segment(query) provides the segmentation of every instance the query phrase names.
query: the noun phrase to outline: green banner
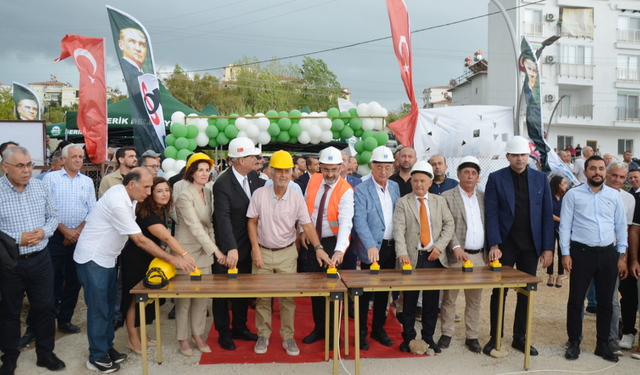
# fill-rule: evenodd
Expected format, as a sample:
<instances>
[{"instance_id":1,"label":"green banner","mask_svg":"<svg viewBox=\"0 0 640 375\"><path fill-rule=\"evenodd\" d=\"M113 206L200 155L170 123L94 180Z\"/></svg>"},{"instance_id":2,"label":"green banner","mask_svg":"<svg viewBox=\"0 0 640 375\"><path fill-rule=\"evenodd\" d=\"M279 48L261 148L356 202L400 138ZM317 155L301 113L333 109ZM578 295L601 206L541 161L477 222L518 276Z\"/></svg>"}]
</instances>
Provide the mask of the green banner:
<instances>
[{"instance_id":1,"label":"green banner","mask_svg":"<svg viewBox=\"0 0 640 375\"><path fill-rule=\"evenodd\" d=\"M39 99L33 91L28 87L22 84L13 81L13 99L14 99L16 115L19 120L41 120L40 115L41 107Z\"/></svg>"}]
</instances>

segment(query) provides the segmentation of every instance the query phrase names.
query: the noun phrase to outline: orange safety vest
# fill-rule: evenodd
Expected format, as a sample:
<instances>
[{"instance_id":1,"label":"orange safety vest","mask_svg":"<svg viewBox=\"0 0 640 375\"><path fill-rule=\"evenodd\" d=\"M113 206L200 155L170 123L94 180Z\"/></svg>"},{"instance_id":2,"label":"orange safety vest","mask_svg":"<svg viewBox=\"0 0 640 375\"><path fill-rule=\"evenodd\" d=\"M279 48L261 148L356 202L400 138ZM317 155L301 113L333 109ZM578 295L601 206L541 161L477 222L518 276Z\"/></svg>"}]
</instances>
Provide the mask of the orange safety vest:
<instances>
[{"instance_id":1,"label":"orange safety vest","mask_svg":"<svg viewBox=\"0 0 640 375\"><path fill-rule=\"evenodd\" d=\"M339 230L338 209L340 201L345 192L353 189L344 178L340 177L330 197L327 208L327 217L332 231L337 235ZM316 196L323 181L323 175L320 173L315 173L310 179L307 186L307 204L310 217L313 213Z\"/></svg>"}]
</instances>

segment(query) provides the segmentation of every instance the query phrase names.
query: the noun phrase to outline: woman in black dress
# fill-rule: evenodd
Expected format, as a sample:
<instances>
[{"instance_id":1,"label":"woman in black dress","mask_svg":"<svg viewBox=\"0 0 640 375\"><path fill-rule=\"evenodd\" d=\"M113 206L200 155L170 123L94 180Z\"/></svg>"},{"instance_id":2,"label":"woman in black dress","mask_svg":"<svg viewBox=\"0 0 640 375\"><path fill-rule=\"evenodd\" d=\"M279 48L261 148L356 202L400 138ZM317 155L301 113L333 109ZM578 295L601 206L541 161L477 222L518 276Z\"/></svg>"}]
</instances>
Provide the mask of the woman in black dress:
<instances>
[{"instance_id":1,"label":"woman in black dress","mask_svg":"<svg viewBox=\"0 0 640 375\"><path fill-rule=\"evenodd\" d=\"M152 194L143 201L138 203L136 207L136 221L142 231L143 235L151 240L157 245L165 249L167 245L177 254L188 260L193 260L192 256L172 237L167 227L168 213L173 205L172 190L166 180L160 177L154 177L151 189ZM141 354L140 321L139 310L133 296L129 292L133 287L143 280L148 270L149 265L154 258L152 255L141 249L132 241L128 241L121 254L122 270L122 296L121 309L126 322L128 337L127 347L137 354ZM154 304L148 304L146 308L146 324L153 322L155 318L155 309ZM147 346L155 346L155 342L147 338Z\"/></svg>"}]
</instances>

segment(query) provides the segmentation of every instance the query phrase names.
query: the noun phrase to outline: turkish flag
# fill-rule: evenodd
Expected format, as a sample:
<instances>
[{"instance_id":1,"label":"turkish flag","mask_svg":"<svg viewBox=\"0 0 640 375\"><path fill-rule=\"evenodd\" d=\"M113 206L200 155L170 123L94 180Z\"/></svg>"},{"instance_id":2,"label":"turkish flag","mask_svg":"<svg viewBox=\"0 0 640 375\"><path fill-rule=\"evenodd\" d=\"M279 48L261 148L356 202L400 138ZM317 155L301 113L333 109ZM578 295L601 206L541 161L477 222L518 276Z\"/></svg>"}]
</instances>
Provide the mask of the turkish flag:
<instances>
[{"instance_id":1,"label":"turkish flag","mask_svg":"<svg viewBox=\"0 0 640 375\"><path fill-rule=\"evenodd\" d=\"M62 51L60 57L56 59L54 63L71 56L74 60L80 74L79 97L79 103L77 121L78 127L84 136L87 153L92 163L99 164L107 159L107 99L105 61L105 51L104 38L86 37L68 34L61 42Z\"/></svg>"},{"instance_id":2,"label":"turkish flag","mask_svg":"<svg viewBox=\"0 0 640 375\"><path fill-rule=\"evenodd\" d=\"M412 73L411 31L409 17L404 0L386 0L389 16L394 50L397 57L401 71L401 77L403 81L407 95L411 103L411 112L404 117L389 124L400 143L405 146L412 146L419 113L413 86Z\"/></svg>"}]
</instances>

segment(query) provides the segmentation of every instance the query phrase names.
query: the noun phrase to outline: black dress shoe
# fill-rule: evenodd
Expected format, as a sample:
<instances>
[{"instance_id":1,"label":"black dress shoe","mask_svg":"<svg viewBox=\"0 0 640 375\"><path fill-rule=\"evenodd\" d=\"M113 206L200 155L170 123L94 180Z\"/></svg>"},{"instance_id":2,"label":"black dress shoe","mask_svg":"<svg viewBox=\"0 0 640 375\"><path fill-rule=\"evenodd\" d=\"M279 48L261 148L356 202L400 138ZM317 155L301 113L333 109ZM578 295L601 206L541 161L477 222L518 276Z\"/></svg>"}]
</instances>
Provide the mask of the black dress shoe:
<instances>
[{"instance_id":1,"label":"black dress shoe","mask_svg":"<svg viewBox=\"0 0 640 375\"><path fill-rule=\"evenodd\" d=\"M524 353L525 347L525 340L523 339L518 339L514 338L511 345L512 347L513 348ZM532 346L530 346L530 355L532 356L536 356L538 355L538 351Z\"/></svg>"},{"instance_id":2,"label":"black dress shoe","mask_svg":"<svg viewBox=\"0 0 640 375\"><path fill-rule=\"evenodd\" d=\"M171 320L175 319L175 304L172 309L168 314L168 319Z\"/></svg>"},{"instance_id":3,"label":"black dress shoe","mask_svg":"<svg viewBox=\"0 0 640 375\"><path fill-rule=\"evenodd\" d=\"M443 349L447 349L450 346L451 338L450 336L442 335L438 341L437 345L441 348Z\"/></svg>"},{"instance_id":4,"label":"black dress shoe","mask_svg":"<svg viewBox=\"0 0 640 375\"><path fill-rule=\"evenodd\" d=\"M407 353L410 353L409 343L411 342L407 341L403 341L400 345L400 351Z\"/></svg>"},{"instance_id":5,"label":"black dress shoe","mask_svg":"<svg viewBox=\"0 0 640 375\"><path fill-rule=\"evenodd\" d=\"M248 341L254 341L254 342L258 340L258 338L257 334L252 333L248 328L243 329L245 330L239 332L232 330L231 333L231 338L234 339L242 339Z\"/></svg>"},{"instance_id":6,"label":"black dress shoe","mask_svg":"<svg viewBox=\"0 0 640 375\"><path fill-rule=\"evenodd\" d=\"M311 344L319 340L324 339L324 331L322 330L315 330L301 341L305 344Z\"/></svg>"},{"instance_id":7,"label":"black dress shoe","mask_svg":"<svg viewBox=\"0 0 640 375\"><path fill-rule=\"evenodd\" d=\"M228 334L226 335L219 335L218 342L223 349L228 350L235 350L236 348L235 344L229 335Z\"/></svg>"},{"instance_id":8,"label":"black dress shoe","mask_svg":"<svg viewBox=\"0 0 640 375\"><path fill-rule=\"evenodd\" d=\"M35 331L36 330L27 328L26 332L25 333L21 338L18 345L18 349L20 349L24 348L28 346L33 342L35 341Z\"/></svg>"},{"instance_id":9,"label":"black dress shoe","mask_svg":"<svg viewBox=\"0 0 640 375\"><path fill-rule=\"evenodd\" d=\"M69 334L73 334L80 333L80 328L70 323L62 324L58 323L58 331Z\"/></svg>"},{"instance_id":10,"label":"black dress shoe","mask_svg":"<svg viewBox=\"0 0 640 375\"><path fill-rule=\"evenodd\" d=\"M372 331L370 337L385 346L389 347L393 346L393 341L388 337L387 333L383 330L379 331Z\"/></svg>"},{"instance_id":11,"label":"black dress shoe","mask_svg":"<svg viewBox=\"0 0 640 375\"><path fill-rule=\"evenodd\" d=\"M605 343L598 343L594 352L595 355L599 356L608 361L613 362L618 362L619 360L618 356L613 353L609 347L608 342L603 342Z\"/></svg>"},{"instance_id":12,"label":"black dress shoe","mask_svg":"<svg viewBox=\"0 0 640 375\"><path fill-rule=\"evenodd\" d=\"M482 349L477 339L466 339L465 342L465 346L467 346L470 351L475 353L479 353L483 350Z\"/></svg>"},{"instance_id":13,"label":"black dress shoe","mask_svg":"<svg viewBox=\"0 0 640 375\"><path fill-rule=\"evenodd\" d=\"M5 360L0 368L0 375L14 375L17 365L17 359L8 359L6 360Z\"/></svg>"},{"instance_id":14,"label":"black dress shoe","mask_svg":"<svg viewBox=\"0 0 640 375\"><path fill-rule=\"evenodd\" d=\"M570 341L569 340L567 349L565 353L565 358L569 360L575 360L579 358L580 350L580 343L577 341Z\"/></svg>"},{"instance_id":15,"label":"black dress shoe","mask_svg":"<svg viewBox=\"0 0 640 375\"><path fill-rule=\"evenodd\" d=\"M485 345L482 351L483 351L483 353L490 356L492 350L496 349L496 342L494 338L491 338L489 342Z\"/></svg>"},{"instance_id":16,"label":"black dress shoe","mask_svg":"<svg viewBox=\"0 0 640 375\"><path fill-rule=\"evenodd\" d=\"M63 369L66 367L64 362L59 359L53 352L49 356L45 357L38 357L36 364L39 367L44 367L51 371L58 371Z\"/></svg>"},{"instance_id":17,"label":"black dress shoe","mask_svg":"<svg viewBox=\"0 0 640 375\"><path fill-rule=\"evenodd\" d=\"M426 339L426 341L423 337L423 339L436 354L440 354L442 351L440 347L434 342L432 338Z\"/></svg>"},{"instance_id":18,"label":"black dress shoe","mask_svg":"<svg viewBox=\"0 0 640 375\"><path fill-rule=\"evenodd\" d=\"M361 332L360 337L360 346L359 344L360 349L365 351L369 350L369 346L367 337L366 333L362 334Z\"/></svg>"}]
</instances>

